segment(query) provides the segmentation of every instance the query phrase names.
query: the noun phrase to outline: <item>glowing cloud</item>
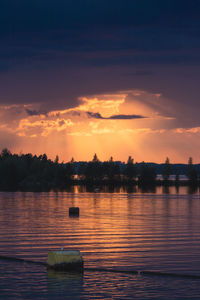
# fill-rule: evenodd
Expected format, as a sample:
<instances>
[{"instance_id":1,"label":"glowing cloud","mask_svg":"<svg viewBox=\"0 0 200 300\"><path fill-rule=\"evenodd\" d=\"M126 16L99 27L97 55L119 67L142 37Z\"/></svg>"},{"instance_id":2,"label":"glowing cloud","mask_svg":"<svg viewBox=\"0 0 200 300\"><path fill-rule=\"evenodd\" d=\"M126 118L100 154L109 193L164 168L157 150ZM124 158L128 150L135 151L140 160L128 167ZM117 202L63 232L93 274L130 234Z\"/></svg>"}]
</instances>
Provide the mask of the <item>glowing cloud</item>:
<instances>
[{"instance_id":1,"label":"glowing cloud","mask_svg":"<svg viewBox=\"0 0 200 300\"><path fill-rule=\"evenodd\" d=\"M130 154L138 161L142 160L155 161L163 161L166 156L171 156L171 160L187 160L188 156L196 153L191 145L196 145L196 149L199 148L196 136L200 136L200 127L183 127L177 126L179 115L175 113L177 108L171 100L165 98L158 93L154 94L145 91L137 90L130 90L107 95L97 95L79 98L79 105L73 108L58 110L54 110L47 113L41 112L42 111L39 105L28 105L2 106L0 112L0 135L7 135L6 143L2 147L9 145L11 150L20 151L35 152L40 153L45 152L53 159L57 153L63 161L69 160L73 155L78 160L89 160L96 151L101 159L108 159L111 155L120 160L125 160Z\"/></svg>"}]
</instances>

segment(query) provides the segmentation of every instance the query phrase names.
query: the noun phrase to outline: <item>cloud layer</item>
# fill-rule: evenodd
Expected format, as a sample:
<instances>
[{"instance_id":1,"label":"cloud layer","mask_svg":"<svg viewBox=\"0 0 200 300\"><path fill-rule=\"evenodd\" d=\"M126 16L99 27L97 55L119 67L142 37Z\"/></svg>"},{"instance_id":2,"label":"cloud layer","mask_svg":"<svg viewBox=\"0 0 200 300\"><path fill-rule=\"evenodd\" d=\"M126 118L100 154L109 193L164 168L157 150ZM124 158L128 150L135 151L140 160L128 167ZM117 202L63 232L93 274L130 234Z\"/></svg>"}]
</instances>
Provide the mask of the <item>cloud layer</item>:
<instances>
[{"instance_id":1,"label":"cloud layer","mask_svg":"<svg viewBox=\"0 0 200 300\"><path fill-rule=\"evenodd\" d=\"M70 160L72 156L79 160L87 160L91 158L94 152L98 152L101 159L107 159L110 155L114 156L118 159L125 160L128 155L132 155L137 161L146 160L159 162L164 160L166 156L171 156L172 160L177 161L186 161L190 155L198 155L198 142L200 139L200 126L194 126L192 121L188 127L188 120L185 124L181 119L182 107L159 94L154 94L140 90L130 90L126 91L121 91L114 94L103 94L83 97L79 99L79 103L76 107L50 111L43 113L36 104L28 105L23 105L1 106L0 133L2 147L8 147L12 150L18 152L22 151L26 152L41 153L46 152L49 157L53 158L58 154L62 160ZM182 122L184 126L178 126Z\"/></svg>"},{"instance_id":2,"label":"cloud layer","mask_svg":"<svg viewBox=\"0 0 200 300\"><path fill-rule=\"evenodd\" d=\"M135 114L130 115L126 115L122 114L118 115L112 115L109 117L104 117L99 113L87 112L88 116L91 118L107 120L125 120L138 119L145 118L144 116L140 115L133 115Z\"/></svg>"},{"instance_id":3,"label":"cloud layer","mask_svg":"<svg viewBox=\"0 0 200 300\"><path fill-rule=\"evenodd\" d=\"M95 1L68 0L19 1L11 0L0 2L0 138L3 147L7 146L16 151L45 152L52 156L60 154L65 161L75 154L80 159L88 159L93 153L99 151L103 158L113 154L120 159L131 154L137 159L162 160L162 156L171 155L184 161L188 155L197 155L199 146L200 73L200 41L199 37L200 25L200 1L178 0L174 1L146 0L137 1L131 0L100 0Z\"/></svg>"},{"instance_id":4,"label":"cloud layer","mask_svg":"<svg viewBox=\"0 0 200 300\"><path fill-rule=\"evenodd\" d=\"M180 103L198 105L199 84L197 85L200 75L199 69L200 57L199 49L200 45L199 33L200 27L200 1L191 1L181 0L171 1L145 0L139 1L127 0L125 4L123 0L82 1L78 0L68 1L58 0L28 1L22 0L18 2L12 0L0 3L0 40L1 44L0 53L0 101L1 105L39 103L43 112L77 106L79 97L86 95L112 93L117 90L138 89L161 94Z\"/></svg>"}]
</instances>

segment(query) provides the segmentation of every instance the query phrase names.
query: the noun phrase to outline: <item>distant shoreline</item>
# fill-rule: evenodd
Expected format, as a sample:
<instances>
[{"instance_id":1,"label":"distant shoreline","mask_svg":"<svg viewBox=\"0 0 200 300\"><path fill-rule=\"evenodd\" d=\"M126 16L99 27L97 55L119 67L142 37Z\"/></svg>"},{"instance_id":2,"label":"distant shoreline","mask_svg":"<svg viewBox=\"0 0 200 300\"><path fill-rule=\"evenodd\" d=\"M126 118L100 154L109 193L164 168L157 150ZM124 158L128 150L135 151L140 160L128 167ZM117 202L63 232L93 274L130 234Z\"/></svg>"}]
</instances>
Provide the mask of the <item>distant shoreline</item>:
<instances>
[{"instance_id":1,"label":"distant shoreline","mask_svg":"<svg viewBox=\"0 0 200 300\"><path fill-rule=\"evenodd\" d=\"M102 181L95 181L91 182L80 180L73 180L69 182L64 186L54 186L49 184L43 185L38 182L28 187L17 187L12 189L0 188L0 192L40 192L61 191L72 192L73 188L77 187L82 190L92 192L100 192L105 190L115 191L121 189L125 191L130 191L134 193L135 190L143 192L155 192L156 188L163 187L161 188L167 189L173 187L175 187L177 190L182 187L188 187L191 191L195 191L200 188L200 182L195 183L197 184L192 184L188 181L184 181L180 182L171 181L165 182L160 180L151 185L146 184L140 184L135 181Z\"/></svg>"},{"instance_id":2,"label":"distant shoreline","mask_svg":"<svg viewBox=\"0 0 200 300\"><path fill-rule=\"evenodd\" d=\"M121 187L126 186L130 187L153 188L157 186L187 186L196 187L200 186L200 165L193 165L191 156L187 165L170 164L168 157L165 163L160 165L151 163L134 163L134 159L129 155L127 163L122 163L118 161L114 161L112 157L107 161L101 162L95 154L92 160L88 162L75 162L73 158L69 163L59 163L58 155L54 161L53 161L44 154L37 156L30 153L26 154L12 154L8 149L4 148L0 155L0 191L26 191L59 189L61 190L73 186L87 186L92 188L104 186L117 187Z\"/></svg>"}]
</instances>

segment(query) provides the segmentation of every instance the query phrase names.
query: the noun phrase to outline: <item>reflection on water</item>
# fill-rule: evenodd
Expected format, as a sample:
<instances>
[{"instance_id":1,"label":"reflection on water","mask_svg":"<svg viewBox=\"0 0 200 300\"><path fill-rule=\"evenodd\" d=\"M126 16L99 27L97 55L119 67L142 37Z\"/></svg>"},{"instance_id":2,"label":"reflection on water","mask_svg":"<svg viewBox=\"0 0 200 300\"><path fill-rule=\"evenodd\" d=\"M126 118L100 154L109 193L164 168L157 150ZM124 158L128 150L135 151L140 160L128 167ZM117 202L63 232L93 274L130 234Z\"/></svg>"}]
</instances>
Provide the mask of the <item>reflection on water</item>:
<instances>
[{"instance_id":1,"label":"reflection on water","mask_svg":"<svg viewBox=\"0 0 200 300\"><path fill-rule=\"evenodd\" d=\"M73 299L80 296L83 292L83 282L84 284L83 277L83 273L79 273L61 272L47 269L47 284L48 292L52 294L51 295L55 294L54 295L55 298L58 292L64 295L69 293L70 290L70 295Z\"/></svg>"},{"instance_id":2,"label":"reflection on water","mask_svg":"<svg viewBox=\"0 0 200 300\"><path fill-rule=\"evenodd\" d=\"M155 277L109 273L93 272L85 272L83 276L78 276L74 274L47 273L46 268L39 266L31 265L31 267L27 264L22 265L18 263L12 264L12 265L7 262L1 261L0 268L0 293L1 299L7 300L8 299L22 300L33 299L47 299L51 300L64 299L74 300L83 299L136 299L140 300L149 299L199 299L199 280L187 280L183 279L166 277L164 278L156 276Z\"/></svg>"},{"instance_id":3,"label":"reflection on water","mask_svg":"<svg viewBox=\"0 0 200 300\"><path fill-rule=\"evenodd\" d=\"M105 192L89 192L79 191L80 187L74 187L74 192L28 193L0 193L0 255L16 256L36 260L45 261L48 251L63 247L70 250L79 249L83 254L86 267L98 267L123 269L146 270L194 274L200 274L200 198L198 190L188 195L188 187L179 187L178 192L176 187L160 187L150 193L145 193L128 190L124 192L120 187L120 193ZM28 266L24 264L4 262L0 264L0 290L5 298L18 299L31 299L30 286L36 299L40 290L44 298L53 299L58 298L70 291L69 295L75 299L109 298L112 294L114 299L131 299L131 294L137 295L137 299L159 299L160 295L169 295L170 291L176 294L172 299L184 299L185 295L195 295L200 292L199 281L163 279L148 278L116 274L105 274L85 272L83 275L60 273L48 271L43 267ZM72 206L80 207L80 218L69 218L68 209ZM23 296L18 286L18 282L24 290ZM39 284L38 290L35 288Z\"/></svg>"},{"instance_id":4,"label":"reflection on water","mask_svg":"<svg viewBox=\"0 0 200 300\"><path fill-rule=\"evenodd\" d=\"M122 193L126 193L145 194L143 193L160 194L199 194L200 190L200 187L199 187L195 185L189 185L183 186L179 185L169 186L144 186L132 185L116 186L110 185L100 186L82 185L80 186L68 186L65 192L72 193Z\"/></svg>"}]
</instances>

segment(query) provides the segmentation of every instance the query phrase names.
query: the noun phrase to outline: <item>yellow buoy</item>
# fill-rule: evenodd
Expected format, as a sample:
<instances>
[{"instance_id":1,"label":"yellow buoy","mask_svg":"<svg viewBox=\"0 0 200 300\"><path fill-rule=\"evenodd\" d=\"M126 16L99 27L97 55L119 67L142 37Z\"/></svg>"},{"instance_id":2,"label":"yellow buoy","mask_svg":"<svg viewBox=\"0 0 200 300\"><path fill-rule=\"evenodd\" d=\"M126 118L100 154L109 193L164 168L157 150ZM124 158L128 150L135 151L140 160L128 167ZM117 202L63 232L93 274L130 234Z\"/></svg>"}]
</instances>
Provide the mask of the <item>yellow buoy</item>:
<instances>
[{"instance_id":1,"label":"yellow buoy","mask_svg":"<svg viewBox=\"0 0 200 300\"><path fill-rule=\"evenodd\" d=\"M59 251L51 251L48 253L47 264L48 267L51 268L62 270L73 270L82 271L83 269L83 258L81 253L77 250L71 251L67 251L61 250Z\"/></svg>"}]
</instances>

